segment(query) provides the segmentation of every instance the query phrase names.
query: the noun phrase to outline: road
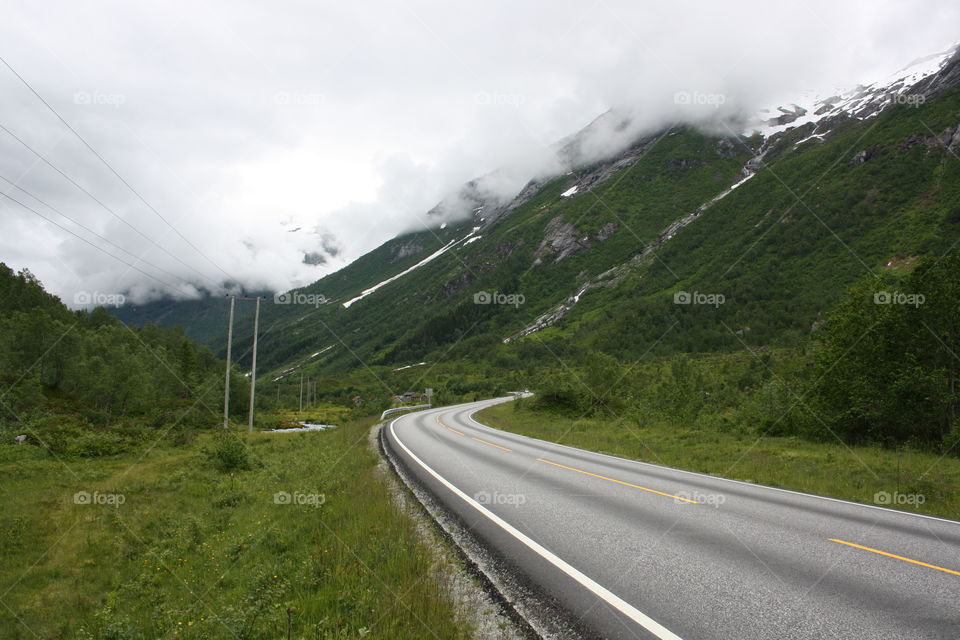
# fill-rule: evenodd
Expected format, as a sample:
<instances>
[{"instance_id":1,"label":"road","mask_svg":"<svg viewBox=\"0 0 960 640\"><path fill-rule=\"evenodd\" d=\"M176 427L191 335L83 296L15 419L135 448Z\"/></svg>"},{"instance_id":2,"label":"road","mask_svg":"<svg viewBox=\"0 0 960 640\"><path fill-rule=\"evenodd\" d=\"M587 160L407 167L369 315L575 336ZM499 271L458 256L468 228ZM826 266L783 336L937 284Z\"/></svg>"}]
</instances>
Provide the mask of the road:
<instances>
[{"instance_id":1,"label":"road","mask_svg":"<svg viewBox=\"0 0 960 640\"><path fill-rule=\"evenodd\" d=\"M428 410L396 418L385 425L383 439L390 453L453 517L525 584L530 598L565 612L566 624L578 623L580 635L606 638L759 639L960 639L960 523L712 477L598 454L504 432L477 423L472 414L498 400Z\"/></svg>"}]
</instances>

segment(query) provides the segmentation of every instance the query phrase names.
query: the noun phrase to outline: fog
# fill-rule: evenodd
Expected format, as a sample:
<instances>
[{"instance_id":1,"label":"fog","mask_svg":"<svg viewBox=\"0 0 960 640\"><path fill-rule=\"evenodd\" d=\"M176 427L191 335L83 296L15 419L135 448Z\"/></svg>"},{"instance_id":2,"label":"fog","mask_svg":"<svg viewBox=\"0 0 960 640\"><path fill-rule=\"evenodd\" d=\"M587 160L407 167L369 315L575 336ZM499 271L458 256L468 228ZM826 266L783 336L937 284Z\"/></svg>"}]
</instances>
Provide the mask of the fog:
<instances>
[{"instance_id":1,"label":"fog","mask_svg":"<svg viewBox=\"0 0 960 640\"><path fill-rule=\"evenodd\" d=\"M444 221L425 212L475 177L489 193L508 199L531 178L564 170L555 157L556 143L612 109L617 117L602 120L582 149L593 158L613 153L637 136L670 122L711 123L750 117L764 106L787 103L802 90L853 86L960 40L960 5L932 2L708 3L704 2L368 3L115 2L52 2L8 2L0 32L0 54L107 162L103 164L7 67L0 64L0 123L35 151L0 130L0 178L0 191L36 210L35 214L1 197L0 258L14 269L28 268L70 305L89 292L120 293L137 302L161 295L190 297L237 287L283 290L312 282L400 233ZM41 156L92 194L91 198L43 161ZM443 212L448 219L465 213L454 205ZM61 213L86 226L111 244L62 217ZM629 121L623 130L606 123Z\"/></svg>"}]
</instances>

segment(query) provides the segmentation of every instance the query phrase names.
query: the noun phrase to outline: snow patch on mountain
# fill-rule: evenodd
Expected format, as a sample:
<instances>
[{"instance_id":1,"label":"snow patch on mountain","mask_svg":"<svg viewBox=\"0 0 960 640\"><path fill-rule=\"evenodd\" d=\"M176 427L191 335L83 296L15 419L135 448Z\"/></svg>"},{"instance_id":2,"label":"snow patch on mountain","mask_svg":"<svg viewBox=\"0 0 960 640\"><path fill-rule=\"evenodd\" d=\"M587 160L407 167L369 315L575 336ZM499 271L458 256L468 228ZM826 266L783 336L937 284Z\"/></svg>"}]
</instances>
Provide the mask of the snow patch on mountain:
<instances>
[{"instance_id":1,"label":"snow patch on mountain","mask_svg":"<svg viewBox=\"0 0 960 640\"><path fill-rule=\"evenodd\" d=\"M797 127L812 123L816 124L840 115L848 115L858 120L870 118L878 114L887 106L898 103L916 105L922 103L924 96L911 94L910 89L918 82L938 72L953 54L957 47L953 47L948 50L927 56L914 61L898 71L868 83L851 88L828 91L802 91L795 102L762 110L757 120L746 127L744 135L760 134L766 137Z\"/></svg>"},{"instance_id":2,"label":"snow patch on mountain","mask_svg":"<svg viewBox=\"0 0 960 640\"><path fill-rule=\"evenodd\" d=\"M276 382L284 378L298 369L311 360L333 348L336 345L328 345L328 346L312 354L300 362L282 371L275 377L271 379L272 382Z\"/></svg>"},{"instance_id":3,"label":"snow patch on mountain","mask_svg":"<svg viewBox=\"0 0 960 640\"><path fill-rule=\"evenodd\" d=\"M427 362L421 362L413 364L399 367L394 369L394 371L400 371L412 368L418 366L420 366L428 364Z\"/></svg>"},{"instance_id":4,"label":"snow patch on mountain","mask_svg":"<svg viewBox=\"0 0 960 640\"><path fill-rule=\"evenodd\" d=\"M451 240L446 245L405 270L365 290L359 295L343 303L343 308L348 308L356 302L364 298L373 293L382 287L406 275L420 267L430 262L460 243L467 243L476 233L481 227L476 225L465 238Z\"/></svg>"}]
</instances>

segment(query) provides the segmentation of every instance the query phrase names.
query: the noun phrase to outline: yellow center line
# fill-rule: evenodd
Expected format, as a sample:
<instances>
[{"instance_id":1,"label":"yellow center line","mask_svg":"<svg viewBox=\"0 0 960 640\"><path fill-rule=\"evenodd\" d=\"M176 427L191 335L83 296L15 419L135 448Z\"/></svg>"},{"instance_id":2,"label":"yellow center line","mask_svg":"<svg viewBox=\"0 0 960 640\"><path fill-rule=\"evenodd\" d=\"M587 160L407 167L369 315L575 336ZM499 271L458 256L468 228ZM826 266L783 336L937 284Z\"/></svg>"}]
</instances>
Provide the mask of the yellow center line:
<instances>
[{"instance_id":1,"label":"yellow center line","mask_svg":"<svg viewBox=\"0 0 960 640\"><path fill-rule=\"evenodd\" d=\"M696 501L664 492L659 491L638 485L626 482L605 476L592 473L582 470L546 460L538 457L537 461L542 462L593 477L602 479L623 485L643 490L649 492L689 503L700 504Z\"/></svg>"},{"instance_id":2,"label":"yellow center line","mask_svg":"<svg viewBox=\"0 0 960 640\"><path fill-rule=\"evenodd\" d=\"M512 452L512 450L508 448L474 437L471 438L476 441L505 451Z\"/></svg>"},{"instance_id":3,"label":"yellow center line","mask_svg":"<svg viewBox=\"0 0 960 640\"><path fill-rule=\"evenodd\" d=\"M464 436L464 433L446 425L441 421L438 414L435 418L437 424L459 435Z\"/></svg>"},{"instance_id":4,"label":"yellow center line","mask_svg":"<svg viewBox=\"0 0 960 640\"><path fill-rule=\"evenodd\" d=\"M935 565L912 559L876 549L838 539L830 538L828 540L834 542L888 557L951 574L960 576L960 572Z\"/></svg>"}]
</instances>

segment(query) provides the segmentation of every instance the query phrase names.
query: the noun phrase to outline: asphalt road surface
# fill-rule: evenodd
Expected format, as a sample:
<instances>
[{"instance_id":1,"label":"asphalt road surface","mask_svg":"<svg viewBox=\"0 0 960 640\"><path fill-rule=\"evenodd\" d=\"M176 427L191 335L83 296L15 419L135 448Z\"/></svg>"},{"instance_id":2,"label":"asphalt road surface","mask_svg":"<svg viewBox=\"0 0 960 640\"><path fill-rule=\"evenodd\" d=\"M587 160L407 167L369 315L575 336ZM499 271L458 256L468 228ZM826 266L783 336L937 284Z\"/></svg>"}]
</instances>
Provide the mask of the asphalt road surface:
<instances>
[{"instance_id":1,"label":"asphalt road surface","mask_svg":"<svg viewBox=\"0 0 960 640\"><path fill-rule=\"evenodd\" d=\"M384 444L401 465L484 545L505 562L539 598L566 612L584 635L606 638L759 639L960 639L960 523L696 474L575 449L490 428L473 420L472 414L498 400L428 410L399 417L385 425Z\"/></svg>"}]
</instances>

